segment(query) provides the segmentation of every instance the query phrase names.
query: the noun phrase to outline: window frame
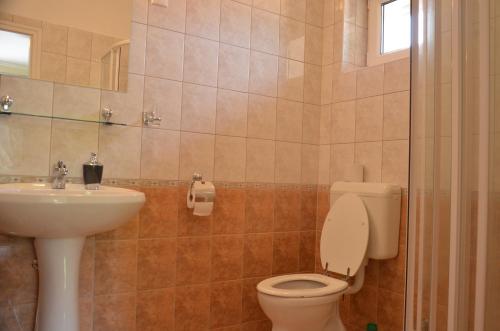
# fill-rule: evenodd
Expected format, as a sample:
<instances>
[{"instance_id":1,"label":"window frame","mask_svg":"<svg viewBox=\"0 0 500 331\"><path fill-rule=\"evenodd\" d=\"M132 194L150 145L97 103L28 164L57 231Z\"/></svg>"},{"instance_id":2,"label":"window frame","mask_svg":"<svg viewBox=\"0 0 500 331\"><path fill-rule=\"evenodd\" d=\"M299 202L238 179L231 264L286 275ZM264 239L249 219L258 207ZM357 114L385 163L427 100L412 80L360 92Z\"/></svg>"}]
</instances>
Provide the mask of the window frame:
<instances>
[{"instance_id":1,"label":"window frame","mask_svg":"<svg viewBox=\"0 0 500 331\"><path fill-rule=\"evenodd\" d=\"M410 57L410 46L409 48L389 53L381 54L382 30L382 12L381 8L384 3L393 1L395 0L368 0L368 34L367 57L367 66L374 66L398 60Z\"/></svg>"},{"instance_id":2,"label":"window frame","mask_svg":"<svg viewBox=\"0 0 500 331\"><path fill-rule=\"evenodd\" d=\"M30 69L29 78L34 79L40 79L40 73L41 51L41 38L42 32L41 28L34 27L25 25L10 21L0 20L0 29L3 30L31 36L30 59Z\"/></svg>"}]
</instances>

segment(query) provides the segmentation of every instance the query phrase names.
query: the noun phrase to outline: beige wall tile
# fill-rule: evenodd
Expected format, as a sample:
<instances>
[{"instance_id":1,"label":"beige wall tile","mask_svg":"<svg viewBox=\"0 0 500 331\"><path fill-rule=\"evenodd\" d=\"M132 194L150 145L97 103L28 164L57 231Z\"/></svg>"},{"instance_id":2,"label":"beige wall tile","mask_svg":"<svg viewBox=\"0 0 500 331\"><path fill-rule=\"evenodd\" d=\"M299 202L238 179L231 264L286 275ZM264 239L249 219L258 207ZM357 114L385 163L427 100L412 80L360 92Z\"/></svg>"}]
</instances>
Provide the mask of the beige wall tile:
<instances>
[{"instance_id":1,"label":"beige wall tile","mask_svg":"<svg viewBox=\"0 0 500 331\"><path fill-rule=\"evenodd\" d=\"M61 120L53 120L51 134L50 162L49 163L51 168L59 160L63 160L68 168L70 177L82 178L82 164L88 161L91 152L98 153L98 137L99 125L94 123L86 123Z\"/></svg>"},{"instance_id":2,"label":"beige wall tile","mask_svg":"<svg viewBox=\"0 0 500 331\"><path fill-rule=\"evenodd\" d=\"M410 62L409 58L404 59L388 63L385 64L384 73L384 93L390 93L400 91L408 90L410 87Z\"/></svg>"},{"instance_id":3,"label":"beige wall tile","mask_svg":"<svg viewBox=\"0 0 500 331\"><path fill-rule=\"evenodd\" d=\"M276 97L277 95L278 63L278 57L273 55L252 51L250 57L250 67L249 90L252 93Z\"/></svg>"},{"instance_id":4,"label":"beige wall tile","mask_svg":"<svg viewBox=\"0 0 500 331\"><path fill-rule=\"evenodd\" d=\"M120 123L124 123L138 126L142 125L143 96L144 88L144 76L139 75L129 74L128 81L128 89L126 93L102 90L101 95L101 106L106 107L107 106L114 110L113 117L113 121Z\"/></svg>"},{"instance_id":5,"label":"beige wall tile","mask_svg":"<svg viewBox=\"0 0 500 331\"><path fill-rule=\"evenodd\" d=\"M13 112L20 113L44 115L52 115L53 89L53 83L28 79L2 75L0 78L0 95L10 95L14 100Z\"/></svg>"},{"instance_id":6,"label":"beige wall tile","mask_svg":"<svg viewBox=\"0 0 500 331\"><path fill-rule=\"evenodd\" d=\"M145 77L144 92L144 101L143 110L146 112L156 111L162 119L160 127L166 129L180 129L182 96L182 83L180 82L163 79L159 78Z\"/></svg>"},{"instance_id":7,"label":"beige wall tile","mask_svg":"<svg viewBox=\"0 0 500 331\"><path fill-rule=\"evenodd\" d=\"M321 105L321 86L322 82L321 78L322 70L321 66L310 64L305 63L304 82L304 102L310 104Z\"/></svg>"},{"instance_id":8,"label":"beige wall tile","mask_svg":"<svg viewBox=\"0 0 500 331\"><path fill-rule=\"evenodd\" d=\"M146 58L146 75L170 79L182 80L183 74L184 42L184 35L179 33L174 32L153 27L148 27Z\"/></svg>"},{"instance_id":9,"label":"beige wall tile","mask_svg":"<svg viewBox=\"0 0 500 331\"><path fill-rule=\"evenodd\" d=\"M129 61L128 72L140 74L144 74L145 70L146 52L147 26L142 24L132 23L131 30L131 40L129 52L130 52Z\"/></svg>"},{"instance_id":10,"label":"beige wall tile","mask_svg":"<svg viewBox=\"0 0 500 331\"><path fill-rule=\"evenodd\" d=\"M334 24L334 0L325 0L324 2L323 21L323 26L326 27Z\"/></svg>"},{"instance_id":11,"label":"beige wall tile","mask_svg":"<svg viewBox=\"0 0 500 331\"><path fill-rule=\"evenodd\" d=\"M332 106L330 105L325 105L321 106L320 120L319 131L319 138L320 144L328 144L332 141L331 138L331 112Z\"/></svg>"},{"instance_id":12,"label":"beige wall tile","mask_svg":"<svg viewBox=\"0 0 500 331\"><path fill-rule=\"evenodd\" d=\"M323 30L322 37L322 64L326 65L328 64L332 64L334 61L334 26L332 25L327 27L326 26Z\"/></svg>"},{"instance_id":13,"label":"beige wall tile","mask_svg":"<svg viewBox=\"0 0 500 331\"><path fill-rule=\"evenodd\" d=\"M301 177L301 184L310 184L315 185L318 181L319 159L319 146L317 145L302 144Z\"/></svg>"},{"instance_id":14,"label":"beige wall tile","mask_svg":"<svg viewBox=\"0 0 500 331\"><path fill-rule=\"evenodd\" d=\"M280 40L280 20L279 15L276 15L263 10L253 9L252 14L251 41L251 47L252 49L278 55L279 54Z\"/></svg>"},{"instance_id":15,"label":"beige wall tile","mask_svg":"<svg viewBox=\"0 0 500 331\"><path fill-rule=\"evenodd\" d=\"M383 99L383 109L384 127L383 138L388 140L391 139L408 139L409 135L409 123L410 107L409 92L398 92L400 93L395 93L384 95Z\"/></svg>"},{"instance_id":16,"label":"beige wall tile","mask_svg":"<svg viewBox=\"0 0 500 331\"><path fill-rule=\"evenodd\" d=\"M303 104L296 102L280 99L278 99L277 109L276 124L276 140L295 142L301 142L302 138L302 122Z\"/></svg>"},{"instance_id":17,"label":"beige wall tile","mask_svg":"<svg viewBox=\"0 0 500 331\"><path fill-rule=\"evenodd\" d=\"M356 3L356 25L357 25L364 28L368 28L368 2L362 1L360 1Z\"/></svg>"},{"instance_id":18,"label":"beige wall tile","mask_svg":"<svg viewBox=\"0 0 500 331\"><path fill-rule=\"evenodd\" d=\"M364 166L364 180L367 182L381 182L382 160L382 142L364 142L362 143L355 143L355 162Z\"/></svg>"},{"instance_id":19,"label":"beige wall tile","mask_svg":"<svg viewBox=\"0 0 500 331\"><path fill-rule=\"evenodd\" d=\"M73 28L69 28L68 33L67 55L71 57L82 59L90 61L91 55L92 37L92 33L85 31Z\"/></svg>"},{"instance_id":20,"label":"beige wall tile","mask_svg":"<svg viewBox=\"0 0 500 331\"><path fill-rule=\"evenodd\" d=\"M141 178L149 179L172 180L178 179L179 169L179 158L180 132L167 130L144 128L142 134L141 163Z\"/></svg>"},{"instance_id":21,"label":"beige wall tile","mask_svg":"<svg viewBox=\"0 0 500 331\"><path fill-rule=\"evenodd\" d=\"M288 18L280 17L280 49L279 56L300 61L304 61L305 45L305 24Z\"/></svg>"},{"instance_id":22,"label":"beige wall tile","mask_svg":"<svg viewBox=\"0 0 500 331\"><path fill-rule=\"evenodd\" d=\"M356 25L355 32L355 61L354 63L358 66L362 66L360 67L366 66L367 62L367 47L368 29L357 26Z\"/></svg>"},{"instance_id":23,"label":"beige wall tile","mask_svg":"<svg viewBox=\"0 0 500 331\"><path fill-rule=\"evenodd\" d=\"M330 154L331 146L329 145L321 145L319 146L318 175L318 179L317 183L320 185L326 185L330 184Z\"/></svg>"},{"instance_id":24,"label":"beige wall tile","mask_svg":"<svg viewBox=\"0 0 500 331\"><path fill-rule=\"evenodd\" d=\"M409 156L409 144L408 140L397 140L393 141L383 141L382 181L388 183L393 183L404 187L408 187L408 178Z\"/></svg>"},{"instance_id":25,"label":"beige wall tile","mask_svg":"<svg viewBox=\"0 0 500 331\"><path fill-rule=\"evenodd\" d=\"M331 151L330 155L331 157L330 164L331 170L330 176L330 180L332 184L336 182L345 180L345 171L351 167L354 163L355 158L354 149L354 144L332 144L331 147Z\"/></svg>"},{"instance_id":26,"label":"beige wall tile","mask_svg":"<svg viewBox=\"0 0 500 331\"><path fill-rule=\"evenodd\" d=\"M356 99L356 91L357 73L356 71L348 72L339 72L336 70L334 70L333 75L333 98L334 102L346 101Z\"/></svg>"},{"instance_id":27,"label":"beige wall tile","mask_svg":"<svg viewBox=\"0 0 500 331\"><path fill-rule=\"evenodd\" d=\"M64 26L43 22L42 27L42 51L47 52L63 55L67 55L68 39L68 28Z\"/></svg>"},{"instance_id":28,"label":"beige wall tile","mask_svg":"<svg viewBox=\"0 0 500 331\"><path fill-rule=\"evenodd\" d=\"M349 101L347 102L343 102L332 105L331 122L331 138L332 143L347 143L355 141L356 110L356 101Z\"/></svg>"},{"instance_id":29,"label":"beige wall tile","mask_svg":"<svg viewBox=\"0 0 500 331\"><path fill-rule=\"evenodd\" d=\"M246 138L234 137L216 136L215 149L215 160L214 179L219 181L240 182L245 182L246 162Z\"/></svg>"},{"instance_id":30,"label":"beige wall tile","mask_svg":"<svg viewBox=\"0 0 500 331\"><path fill-rule=\"evenodd\" d=\"M135 22L146 24L147 23L148 15L148 7L149 1L147 0L133 0L132 3L132 21Z\"/></svg>"},{"instance_id":31,"label":"beige wall tile","mask_svg":"<svg viewBox=\"0 0 500 331\"><path fill-rule=\"evenodd\" d=\"M308 24L306 24L305 54L305 62L320 65L322 64L323 50L323 44L322 46L323 38L323 33L321 28Z\"/></svg>"},{"instance_id":32,"label":"beige wall tile","mask_svg":"<svg viewBox=\"0 0 500 331\"><path fill-rule=\"evenodd\" d=\"M277 183L301 183L301 143L296 143L284 142L276 141L276 165L275 174Z\"/></svg>"},{"instance_id":33,"label":"beige wall tile","mask_svg":"<svg viewBox=\"0 0 500 331\"><path fill-rule=\"evenodd\" d=\"M55 84L53 92L53 115L59 117L89 120L100 120L100 91L96 89L65 85Z\"/></svg>"},{"instance_id":34,"label":"beige wall tile","mask_svg":"<svg viewBox=\"0 0 500 331\"><path fill-rule=\"evenodd\" d=\"M183 83L182 112L181 126L182 130L206 133L215 133L216 101L217 89L209 87L198 85Z\"/></svg>"},{"instance_id":35,"label":"beige wall tile","mask_svg":"<svg viewBox=\"0 0 500 331\"><path fill-rule=\"evenodd\" d=\"M219 40L220 12L220 0L187 0L186 33L215 40Z\"/></svg>"},{"instance_id":36,"label":"beige wall tile","mask_svg":"<svg viewBox=\"0 0 500 331\"><path fill-rule=\"evenodd\" d=\"M141 139L141 128L136 127L110 126L101 126L99 132L99 149L100 161L105 165L104 178L139 178L140 174Z\"/></svg>"},{"instance_id":37,"label":"beige wall tile","mask_svg":"<svg viewBox=\"0 0 500 331\"><path fill-rule=\"evenodd\" d=\"M169 0L168 7L157 6L155 5L149 4L148 19L148 24L151 25L176 31L181 32L185 32L186 16L186 0ZM147 1L149 3L151 2Z\"/></svg>"},{"instance_id":38,"label":"beige wall tile","mask_svg":"<svg viewBox=\"0 0 500 331\"><path fill-rule=\"evenodd\" d=\"M40 73L40 77L42 80L58 82L64 83L66 79L66 56L63 55L50 53L46 52L42 52L41 58Z\"/></svg>"},{"instance_id":39,"label":"beige wall tile","mask_svg":"<svg viewBox=\"0 0 500 331\"><path fill-rule=\"evenodd\" d=\"M227 90L219 89L217 96L217 104L216 133L225 135L246 137L247 131L247 118L248 98L248 94Z\"/></svg>"},{"instance_id":40,"label":"beige wall tile","mask_svg":"<svg viewBox=\"0 0 500 331\"><path fill-rule=\"evenodd\" d=\"M67 58L66 75L66 83L71 84L82 86L88 86L90 79L90 61L82 60L69 57Z\"/></svg>"},{"instance_id":41,"label":"beige wall tile","mask_svg":"<svg viewBox=\"0 0 500 331\"><path fill-rule=\"evenodd\" d=\"M194 83L212 86L217 86L218 55L219 51L219 46L217 42L191 36L186 36L185 45L184 68L184 81Z\"/></svg>"},{"instance_id":42,"label":"beige wall tile","mask_svg":"<svg viewBox=\"0 0 500 331\"><path fill-rule=\"evenodd\" d=\"M276 130L276 114L277 100L274 98L250 94L249 96L248 119L248 136L250 137L266 139L274 139Z\"/></svg>"},{"instance_id":43,"label":"beige wall tile","mask_svg":"<svg viewBox=\"0 0 500 331\"><path fill-rule=\"evenodd\" d=\"M275 142L271 140L253 139L247 139L246 181L251 182L274 183L275 163Z\"/></svg>"},{"instance_id":44,"label":"beige wall tile","mask_svg":"<svg viewBox=\"0 0 500 331\"><path fill-rule=\"evenodd\" d=\"M118 40L110 36L101 35L99 34L93 33L92 38L92 43L91 60L95 62L100 62L103 56L107 53L108 53L111 46L118 41Z\"/></svg>"},{"instance_id":45,"label":"beige wall tile","mask_svg":"<svg viewBox=\"0 0 500 331\"><path fill-rule=\"evenodd\" d=\"M223 88L230 89L243 92L247 92L249 83L249 72L250 50L229 45L221 44L219 54L219 68L218 87Z\"/></svg>"},{"instance_id":46,"label":"beige wall tile","mask_svg":"<svg viewBox=\"0 0 500 331\"><path fill-rule=\"evenodd\" d=\"M306 17L306 0L281 0L281 15L293 18L294 19L304 22Z\"/></svg>"},{"instance_id":47,"label":"beige wall tile","mask_svg":"<svg viewBox=\"0 0 500 331\"><path fill-rule=\"evenodd\" d=\"M232 0L222 0L221 7L221 17L220 38L221 42L228 43L237 46L248 48L250 47L251 23L251 7Z\"/></svg>"},{"instance_id":48,"label":"beige wall tile","mask_svg":"<svg viewBox=\"0 0 500 331\"><path fill-rule=\"evenodd\" d=\"M321 104L324 105L332 103L333 99L333 65L329 65L327 66L323 66L322 68L321 83Z\"/></svg>"},{"instance_id":49,"label":"beige wall tile","mask_svg":"<svg viewBox=\"0 0 500 331\"><path fill-rule=\"evenodd\" d=\"M357 76L357 97L361 98L379 95L383 94L384 74L384 65L379 65L381 66L372 67L358 71Z\"/></svg>"},{"instance_id":50,"label":"beige wall tile","mask_svg":"<svg viewBox=\"0 0 500 331\"><path fill-rule=\"evenodd\" d=\"M306 3L306 22L317 26L323 26L323 22L325 6L325 1L323 0L307 0Z\"/></svg>"},{"instance_id":51,"label":"beige wall tile","mask_svg":"<svg viewBox=\"0 0 500 331\"><path fill-rule=\"evenodd\" d=\"M304 63L296 61L280 58L279 61L278 84L278 97L301 102L303 101L304 77Z\"/></svg>"},{"instance_id":52,"label":"beige wall tile","mask_svg":"<svg viewBox=\"0 0 500 331\"><path fill-rule=\"evenodd\" d=\"M279 14L280 12L280 0L253 0L253 3L254 7L262 9L273 12Z\"/></svg>"},{"instance_id":53,"label":"beige wall tile","mask_svg":"<svg viewBox=\"0 0 500 331\"><path fill-rule=\"evenodd\" d=\"M214 159L215 135L184 132L181 132L180 166L179 179L186 180L190 180L194 172L201 173L206 180L213 180Z\"/></svg>"},{"instance_id":54,"label":"beige wall tile","mask_svg":"<svg viewBox=\"0 0 500 331\"><path fill-rule=\"evenodd\" d=\"M302 142L310 144L320 144L320 129L321 111L321 107L319 106L304 104L303 114L302 129Z\"/></svg>"},{"instance_id":55,"label":"beige wall tile","mask_svg":"<svg viewBox=\"0 0 500 331\"><path fill-rule=\"evenodd\" d=\"M356 142L371 141L375 141L382 140L383 122L384 124L383 115L383 96L378 96L362 99L358 99L356 102Z\"/></svg>"},{"instance_id":56,"label":"beige wall tile","mask_svg":"<svg viewBox=\"0 0 500 331\"><path fill-rule=\"evenodd\" d=\"M51 120L49 119L12 116L3 116L0 120L0 133L4 142L0 156L0 173L7 175L20 175L43 176L49 176L49 170L50 140L51 132Z\"/></svg>"}]
</instances>

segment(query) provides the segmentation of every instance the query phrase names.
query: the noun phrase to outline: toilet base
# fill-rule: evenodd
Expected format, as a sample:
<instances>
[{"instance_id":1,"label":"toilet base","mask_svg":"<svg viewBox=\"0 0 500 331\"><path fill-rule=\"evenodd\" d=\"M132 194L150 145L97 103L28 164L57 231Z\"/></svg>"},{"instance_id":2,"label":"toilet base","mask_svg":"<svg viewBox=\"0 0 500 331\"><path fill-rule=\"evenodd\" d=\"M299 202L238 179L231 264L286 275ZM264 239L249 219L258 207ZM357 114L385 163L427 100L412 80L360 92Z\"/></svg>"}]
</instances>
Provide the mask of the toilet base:
<instances>
[{"instance_id":1,"label":"toilet base","mask_svg":"<svg viewBox=\"0 0 500 331\"><path fill-rule=\"evenodd\" d=\"M330 296L311 298L278 298L259 293L259 301L263 310L270 319L273 325L272 331L346 331L339 314L339 300L342 295L336 294Z\"/></svg>"}]
</instances>

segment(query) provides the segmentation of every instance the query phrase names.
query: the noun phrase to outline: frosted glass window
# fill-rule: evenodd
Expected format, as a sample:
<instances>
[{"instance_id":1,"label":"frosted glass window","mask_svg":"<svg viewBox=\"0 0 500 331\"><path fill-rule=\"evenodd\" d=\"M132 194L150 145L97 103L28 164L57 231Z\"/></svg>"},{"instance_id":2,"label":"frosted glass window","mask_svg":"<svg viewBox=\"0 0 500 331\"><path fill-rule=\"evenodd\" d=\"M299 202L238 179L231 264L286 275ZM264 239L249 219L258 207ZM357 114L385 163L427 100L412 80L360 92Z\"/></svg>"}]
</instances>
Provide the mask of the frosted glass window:
<instances>
[{"instance_id":1,"label":"frosted glass window","mask_svg":"<svg viewBox=\"0 0 500 331\"><path fill-rule=\"evenodd\" d=\"M30 57L31 37L28 35L4 30L0 30L0 45L8 45L8 47L0 47L0 73L28 77L30 72Z\"/></svg>"},{"instance_id":2,"label":"frosted glass window","mask_svg":"<svg viewBox=\"0 0 500 331\"><path fill-rule=\"evenodd\" d=\"M389 53L409 48L411 43L411 23L410 0L395 0L382 3L382 44L381 46L382 54Z\"/></svg>"}]
</instances>

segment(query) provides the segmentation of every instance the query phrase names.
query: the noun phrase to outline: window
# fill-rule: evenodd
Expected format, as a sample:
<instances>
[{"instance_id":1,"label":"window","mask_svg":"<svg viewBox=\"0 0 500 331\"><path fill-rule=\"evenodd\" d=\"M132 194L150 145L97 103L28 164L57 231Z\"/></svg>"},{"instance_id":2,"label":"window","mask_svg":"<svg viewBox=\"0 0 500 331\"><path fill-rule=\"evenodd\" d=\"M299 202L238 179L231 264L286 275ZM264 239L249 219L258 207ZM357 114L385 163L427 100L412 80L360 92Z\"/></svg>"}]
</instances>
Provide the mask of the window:
<instances>
[{"instance_id":1,"label":"window","mask_svg":"<svg viewBox=\"0 0 500 331\"><path fill-rule=\"evenodd\" d=\"M8 45L11 47L0 47L0 74L5 74L28 77L30 72L30 59L31 37L28 35L4 30L0 30L0 45Z\"/></svg>"},{"instance_id":2,"label":"window","mask_svg":"<svg viewBox=\"0 0 500 331\"><path fill-rule=\"evenodd\" d=\"M11 47L0 47L0 74L4 74L28 77L36 79L40 78L41 37L41 28L22 24L15 22L0 20L0 45L8 45Z\"/></svg>"},{"instance_id":3,"label":"window","mask_svg":"<svg viewBox=\"0 0 500 331\"><path fill-rule=\"evenodd\" d=\"M411 16L410 12L411 4L410 0L369 0L369 14L368 49L367 60L369 66L381 64L403 58L409 56L409 48L411 44Z\"/></svg>"}]
</instances>

